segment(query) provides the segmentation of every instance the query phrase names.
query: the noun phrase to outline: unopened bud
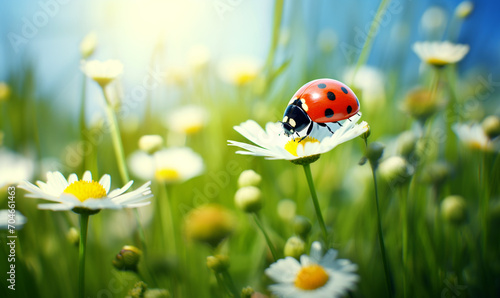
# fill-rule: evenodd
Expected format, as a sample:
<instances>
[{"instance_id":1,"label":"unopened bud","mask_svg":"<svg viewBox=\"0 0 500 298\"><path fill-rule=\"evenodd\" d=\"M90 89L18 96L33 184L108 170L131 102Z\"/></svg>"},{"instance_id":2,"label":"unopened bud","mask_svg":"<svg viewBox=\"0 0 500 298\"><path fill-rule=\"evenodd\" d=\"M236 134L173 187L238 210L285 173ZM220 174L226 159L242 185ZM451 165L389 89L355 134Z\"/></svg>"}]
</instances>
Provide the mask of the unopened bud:
<instances>
[{"instance_id":1,"label":"unopened bud","mask_svg":"<svg viewBox=\"0 0 500 298\"><path fill-rule=\"evenodd\" d=\"M151 154L157 151L162 147L163 143L163 139L161 136L157 135L145 135L140 138L138 143L139 149Z\"/></svg>"},{"instance_id":2,"label":"unopened bud","mask_svg":"<svg viewBox=\"0 0 500 298\"><path fill-rule=\"evenodd\" d=\"M464 198L460 196L456 195L446 197L441 204L441 213L444 219L448 221L453 224L460 224L465 221L467 216L466 203Z\"/></svg>"},{"instance_id":3,"label":"unopened bud","mask_svg":"<svg viewBox=\"0 0 500 298\"><path fill-rule=\"evenodd\" d=\"M296 259L299 259L301 255L305 253L305 245L304 241L300 238L295 236L291 236L287 241L284 248L284 255L292 257Z\"/></svg>"},{"instance_id":4,"label":"unopened bud","mask_svg":"<svg viewBox=\"0 0 500 298\"><path fill-rule=\"evenodd\" d=\"M74 245L77 246L79 245L79 233L77 229L73 227L71 227L66 234L66 237L69 242Z\"/></svg>"},{"instance_id":5,"label":"unopened bud","mask_svg":"<svg viewBox=\"0 0 500 298\"><path fill-rule=\"evenodd\" d=\"M383 154L385 146L385 145L379 142L373 142L368 145L366 153L366 156L368 159L372 164L377 164L379 159L380 159Z\"/></svg>"},{"instance_id":6,"label":"unopened bud","mask_svg":"<svg viewBox=\"0 0 500 298\"><path fill-rule=\"evenodd\" d=\"M293 226L295 234L299 235L302 239L306 239L310 232L312 227L311 223L309 219L303 216L299 215L295 217Z\"/></svg>"},{"instance_id":7,"label":"unopened bud","mask_svg":"<svg viewBox=\"0 0 500 298\"><path fill-rule=\"evenodd\" d=\"M241 187L250 186L258 186L262 179L261 176L254 171L252 170L244 170L240 175L238 179L238 185L241 189Z\"/></svg>"},{"instance_id":8,"label":"unopened bud","mask_svg":"<svg viewBox=\"0 0 500 298\"><path fill-rule=\"evenodd\" d=\"M128 292L128 296L126 298L144 298L147 290L147 285L142 281L138 281L140 282L135 283L133 288Z\"/></svg>"},{"instance_id":9,"label":"unopened bud","mask_svg":"<svg viewBox=\"0 0 500 298\"><path fill-rule=\"evenodd\" d=\"M472 2L470 1L463 1L456 7L455 11L455 15L459 18L464 19L468 17L472 12L474 8L474 6Z\"/></svg>"},{"instance_id":10,"label":"unopened bud","mask_svg":"<svg viewBox=\"0 0 500 298\"><path fill-rule=\"evenodd\" d=\"M485 133L488 138L493 139L500 135L500 119L498 116L492 115L484 119L482 123L482 126Z\"/></svg>"},{"instance_id":11,"label":"unopened bud","mask_svg":"<svg viewBox=\"0 0 500 298\"><path fill-rule=\"evenodd\" d=\"M80 50L82 58L85 59L89 58L94 52L97 45L97 35L93 32L91 32L84 37L80 44Z\"/></svg>"},{"instance_id":12,"label":"unopened bud","mask_svg":"<svg viewBox=\"0 0 500 298\"><path fill-rule=\"evenodd\" d=\"M397 153L403 156L407 157L414 152L417 142L418 139L415 134L411 131L406 131L402 133L398 136L397 143Z\"/></svg>"},{"instance_id":13,"label":"unopened bud","mask_svg":"<svg viewBox=\"0 0 500 298\"><path fill-rule=\"evenodd\" d=\"M207 267L217 273L220 273L226 271L229 267L229 257L225 255L217 255L213 256L208 256L206 261Z\"/></svg>"},{"instance_id":14,"label":"unopened bud","mask_svg":"<svg viewBox=\"0 0 500 298\"><path fill-rule=\"evenodd\" d=\"M236 193L235 196L235 203L237 207L246 212L256 212L260 210L262 206L262 198L261 200L262 195L260 189L254 186L248 186L240 188Z\"/></svg>"},{"instance_id":15,"label":"unopened bud","mask_svg":"<svg viewBox=\"0 0 500 298\"><path fill-rule=\"evenodd\" d=\"M249 286L248 286L244 288L243 288L241 293L241 297L244 298L251 298L252 296L255 292L253 288Z\"/></svg>"},{"instance_id":16,"label":"unopened bud","mask_svg":"<svg viewBox=\"0 0 500 298\"><path fill-rule=\"evenodd\" d=\"M132 271L137 272L137 267L142 253L137 247L131 246L124 246L120 252L116 256L114 261L113 259L113 264L116 269L123 271Z\"/></svg>"},{"instance_id":17,"label":"unopened bud","mask_svg":"<svg viewBox=\"0 0 500 298\"><path fill-rule=\"evenodd\" d=\"M381 176L392 184L397 185L401 185L407 182L413 173L412 168L405 159L399 156L393 156L386 159L380 164L379 169Z\"/></svg>"}]
</instances>

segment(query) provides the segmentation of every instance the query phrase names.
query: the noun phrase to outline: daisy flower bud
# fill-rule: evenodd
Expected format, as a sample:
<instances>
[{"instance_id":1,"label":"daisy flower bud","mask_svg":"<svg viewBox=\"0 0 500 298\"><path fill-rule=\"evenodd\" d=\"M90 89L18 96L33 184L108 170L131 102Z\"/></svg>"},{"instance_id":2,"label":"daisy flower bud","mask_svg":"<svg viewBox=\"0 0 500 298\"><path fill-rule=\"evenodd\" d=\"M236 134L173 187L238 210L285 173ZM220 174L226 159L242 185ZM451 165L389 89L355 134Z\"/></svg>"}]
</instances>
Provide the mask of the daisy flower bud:
<instances>
[{"instance_id":1,"label":"daisy flower bud","mask_svg":"<svg viewBox=\"0 0 500 298\"><path fill-rule=\"evenodd\" d=\"M260 189L254 186L248 186L240 188L236 193L235 196L235 203L237 207L246 212L256 212L260 210L262 206L262 198L261 200L262 195Z\"/></svg>"},{"instance_id":2,"label":"daisy flower bud","mask_svg":"<svg viewBox=\"0 0 500 298\"><path fill-rule=\"evenodd\" d=\"M406 157L412 154L415 150L418 139L415 134L411 131L406 131L402 133L398 136L397 143L397 153L401 155Z\"/></svg>"},{"instance_id":3,"label":"daisy flower bud","mask_svg":"<svg viewBox=\"0 0 500 298\"><path fill-rule=\"evenodd\" d=\"M474 8L474 6L472 2L470 1L463 1L456 7L455 12L455 16L461 19L465 19L466 18L473 12Z\"/></svg>"},{"instance_id":4,"label":"daisy flower bud","mask_svg":"<svg viewBox=\"0 0 500 298\"><path fill-rule=\"evenodd\" d=\"M283 199L278 202L277 209L278 216L284 221L286 222L290 222L295 216L297 207L295 202L293 200L287 199Z\"/></svg>"},{"instance_id":5,"label":"daisy flower bud","mask_svg":"<svg viewBox=\"0 0 500 298\"><path fill-rule=\"evenodd\" d=\"M439 98L439 94L434 94L430 91L426 89L421 88L417 88L412 90L407 94L403 104L403 110L416 119L424 120L426 119L437 111L443 106L443 102L437 98Z\"/></svg>"},{"instance_id":6,"label":"daisy flower bud","mask_svg":"<svg viewBox=\"0 0 500 298\"><path fill-rule=\"evenodd\" d=\"M484 119L482 123L482 127L486 135L489 139L493 139L500 135L500 119L499 117L495 115L491 115Z\"/></svg>"},{"instance_id":7,"label":"daisy flower bud","mask_svg":"<svg viewBox=\"0 0 500 298\"><path fill-rule=\"evenodd\" d=\"M248 286L244 288L243 288L241 293L241 297L244 298L251 298L252 296L255 292L255 291L252 287Z\"/></svg>"},{"instance_id":8,"label":"daisy flower bud","mask_svg":"<svg viewBox=\"0 0 500 298\"><path fill-rule=\"evenodd\" d=\"M145 135L140 138L138 143L139 149L151 154L159 150L163 144L163 139L161 136L157 135Z\"/></svg>"},{"instance_id":9,"label":"daisy flower bud","mask_svg":"<svg viewBox=\"0 0 500 298\"><path fill-rule=\"evenodd\" d=\"M309 219L303 216L299 215L295 217L293 225L294 230L295 234L299 235L302 239L306 239L310 232L312 227L311 223Z\"/></svg>"},{"instance_id":10,"label":"daisy flower bud","mask_svg":"<svg viewBox=\"0 0 500 298\"><path fill-rule=\"evenodd\" d=\"M208 256L206 261L207 267L217 273L221 273L225 271L229 268L229 257L225 255L217 255L213 256Z\"/></svg>"},{"instance_id":11,"label":"daisy flower bud","mask_svg":"<svg viewBox=\"0 0 500 298\"><path fill-rule=\"evenodd\" d=\"M140 282L135 283L133 288L128 292L128 294L127 298L140 298L145 297L145 296L147 289L147 284L142 281L138 281Z\"/></svg>"},{"instance_id":12,"label":"daisy flower bud","mask_svg":"<svg viewBox=\"0 0 500 298\"><path fill-rule=\"evenodd\" d=\"M446 197L441 204L441 213L444 219L450 222L450 223L458 225L465 222L467 215L466 203L464 198L460 196L456 195Z\"/></svg>"},{"instance_id":13,"label":"daisy flower bud","mask_svg":"<svg viewBox=\"0 0 500 298\"><path fill-rule=\"evenodd\" d=\"M392 184L397 185L401 185L407 182L409 178L412 174L412 170L410 166L407 161L403 158L399 156L393 156L386 159L380 164L379 169L381 176Z\"/></svg>"},{"instance_id":14,"label":"daisy flower bud","mask_svg":"<svg viewBox=\"0 0 500 298\"><path fill-rule=\"evenodd\" d=\"M93 32L91 32L84 37L80 44L80 50L82 58L85 59L89 58L94 52L96 48L97 44L97 35Z\"/></svg>"},{"instance_id":15,"label":"daisy flower bud","mask_svg":"<svg viewBox=\"0 0 500 298\"><path fill-rule=\"evenodd\" d=\"M367 149L366 156L368 159L372 164L377 164L379 159L380 159L383 154L385 147L385 145L379 142L373 142L369 144Z\"/></svg>"},{"instance_id":16,"label":"daisy flower bud","mask_svg":"<svg viewBox=\"0 0 500 298\"><path fill-rule=\"evenodd\" d=\"M292 257L296 259L299 259L301 255L305 253L305 245L304 241L300 238L295 236L291 236L287 241L284 248L284 253L285 257Z\"/></svg>"},{"instance_id":17,"label":"daisy flower bud","mask_svg":"<svg viewBox=\"0 0 500 298\"><path fill-rule=\"evenodd\" d=\"M241 187L250 186L255 186L259 185L262 179L262 177L254 171L250 169L251 170L246 170L241 173L238 179L238 185L241 189Z\"/></svg>"},{"instance_id":18,"label":"daisy flower bud","mask_svg":"<svg viewBox=\"0 0 500 298\"><path fill-rule=\"evenodd\" d=\"M137 272L137 266L139 262L142 252L136 247L132 246L124 246L120 252L116 256L112 263L115 268L121 271L132 271Z\"/></svg>"},{"instance_id":19,"label":"daisy flower bud","mask_svg":"<svg viewBox=\"0 0 500 298\"><path fill-rule=\"evenodd\" d=\"M10 87L4 82L0 82L0 102L5 101L6 101L9 99L11 92Z\"/></svg>"},{"instance_id":20,"label":"daisy flower bud","mask_svg":"<svg viewBox=\"0 0 500 298\"><path fill-rule=\"evenodd\" d=\"M68 242L78 247L80 237L79 232L75 227L71 227L66 234L66 239L67 237Z\"/></svg>"},{"instance_id":21,"label":"daisy flower bud","mask_svg":"<svg viewBox=\"0 0 500 298\"><path fill-rule=\"evenodd\" d=\"M437 162L431 164L424 168L422 175L422 180L425 182L430 183L436 185L440 185L443 183L449 178L451 171L450 165L445 162Z\"/></svg>"},{"instance_id":22,"label":"daisy flower bud","mask_svg":"<svg viewBox=\"0 0 500 298\"><path fill-rule=\"evenodd\" d=\"M230 212L225 208L221 206L213 204L207 204L190 211L186 217L185 222L185 231L188 238L195 241L206 243L213 247L218 246L220 242L234 232L235 220Z\"/></svg>"}]
</instances>

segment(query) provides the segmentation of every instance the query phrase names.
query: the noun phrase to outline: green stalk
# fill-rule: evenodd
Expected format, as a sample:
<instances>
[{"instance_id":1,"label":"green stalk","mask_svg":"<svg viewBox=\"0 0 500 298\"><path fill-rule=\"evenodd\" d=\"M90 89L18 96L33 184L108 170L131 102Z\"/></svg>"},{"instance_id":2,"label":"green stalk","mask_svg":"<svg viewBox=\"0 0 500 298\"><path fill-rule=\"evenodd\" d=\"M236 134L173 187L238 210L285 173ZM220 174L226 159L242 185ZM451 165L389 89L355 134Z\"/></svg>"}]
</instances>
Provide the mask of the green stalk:
<instances>
[{"instance_id":1,"label":"green stalk","mask_svg":"<svg viewBox=\"0 0 500 298\"><path fill-rule=\"evenodd\" d=\"M386 283L387 288L389 293L389 297L394 297L392 284L391 281L391 275L390 268L388 263L385 245L382 228L381 221L380 209L379 204L378 189L376 175L376 166L370 162L374 184L375 197L377 216L378 235L380 248L381 250L384 268Z\"/></svg>"},{"instance_id":2,"label":"green stalk","mask_svg":"<svg viewBox=\"0 0 500 298\"><path fill-rule=\"evenodd\" d=\"M79 255L79 297L81 298L85 297L84 293L85 289L85 266L86 246L87 234L89 218L89 214L80 214L80 232Z\"/></svg>"},{"instance_id":3,"label":"green stalk","mask_svg":"<svg viewBox=\"0 0 500 298\"><path fill-rule=\"evenodd\" d=\"M106 102L106 111L108 119L111 132L112 141L122 182L124 185L130 181L128 171L126 164L124 150L118 123L114 109L111 102L108 97L105 91L105 86L101 86L101 89ZM142 225L139 219L139 214L137 210L138 209L134 209L134 214L138 227L138 231L140 239L141 245L141 249L146 250L146 245L144 233Z\"/></svg>"},{"instance_id":4,"label":"green stalk","mask_svg":"<svg viewBox=\"0 0 500 298\"><path fill-rule=\"evenodd\" d=\"M263 226L263 225L261 222L257 213L253 213L254 215L254 219L257 225L262 232L273 257L274 261L276 261L278 260L277 255L277 253L273 244L271 241L271 240Z\"/></svg>"},{"instance_id":5,"label":"green stalk","mask_svg":"<svg viewBox=\"0 0 500 298\"><path fill-rule=\"evenodd\" d=\"M313 181L310 166L310 164L304 164L303 166L312 198L315 210L320 226L322 230L325 243L328 243L328 235L327 230L321 211L314 184Z\"/></svg>"},{"instance_id":6,"label":"green stalk","mask_svg":"<svg viewBox=\"0 0 500 298\"><path fill-rule=\"evenodd\" d=\"M408 267L407 269L408 263L408 216L407 197L404 193L403 188L400 188L401 198L400 196L401 205L401 209L402 231L402 251L403 273L403 283L404 297L408 297Z\"/></svg>"},{"instance_id":7,"label":"green stalk","mask_svg":"<svg viewBox=\"0 0 500 298\"><path fill-rule=\"evenodd\" d=\"M235 285L233 280L231 276L228 271L229 270L225 270L220 274L222 274L224 281L226 284L231 293L235 296L233 297L239 297L240 295L240 293Z\"/></svg>"},{"instance_id":8,"label":"green stalk","mask_svg":"<svg viewBox=\"0 0 500 298\"><path fill-rule=\"evenodd\" d=\"M385 9L391 0L382 0L378 8L370 27L367 38L364 43L363 47L357 62L350 83L352 84L354 81L357 72L361 66L365 64L371 51L375 33L375 31L379 29L378 27L379 25L377 21L385 11Z\"/></svg>"},{"instance_id":9,"label":"green stalk","mask_svg":"<svg viewBox=\"0 0 500 298\"><path fill-rule=\"evenodd\" d=\"M112 140L113 145L114 149L121 178L123 183L128 183L129 177L125 159L124 151L117 119L113 106L106 93L104 87L102 87L102 91L106 102L106 110L107 116L109 123Z\"/></svg>"},{"instance_id":10,"label":"green stalk","mask_svg":"<svg viewBox=\"0 0 500 298\"><path fill-rule=\"evenodd\" d=\"M267 57L265 65L267 71L271 72L272 66L274 61L274 57L277 47L279 38L279 34L282 17L282 13L284 4L284 0L276 0L274 10L273 23L273 27L271 39L271 46L269 51Z\"/></svg>"},{"instance_id":11,"label":"green stalk","mask_svg":"<svg viewBox=\"0 0 500 298\"><path fill-rule=\"evenodd\" d=\"M83 74L82 86L81 97L80 105L79 124L80 128L81 140L83 142L84 146L87 142L86 133L85 135L86 129L86 124L85 120L86 116L85 108L86 98L86 86L87 78L85 74ZM82 154L82 174L85 170L86 166L86 154Z\"/></svg>"}]
</instances>

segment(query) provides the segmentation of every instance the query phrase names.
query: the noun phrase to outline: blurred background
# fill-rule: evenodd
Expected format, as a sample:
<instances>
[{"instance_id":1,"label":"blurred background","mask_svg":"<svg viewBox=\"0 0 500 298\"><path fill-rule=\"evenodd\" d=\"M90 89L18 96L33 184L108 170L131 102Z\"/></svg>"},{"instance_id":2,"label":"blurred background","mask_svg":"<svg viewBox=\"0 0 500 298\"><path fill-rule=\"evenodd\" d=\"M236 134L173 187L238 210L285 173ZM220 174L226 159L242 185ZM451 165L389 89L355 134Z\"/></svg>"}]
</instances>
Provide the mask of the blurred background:
<instances>
[{"instance_id":1,"label":"blurred background","mask_svg":"<svg viewBox=\"0 0 500 298\"><path fill-rule=\"evenodd\" d=\"M297 89L310 80L326 77L343 81L359 95L363 117L373 130L370 139L386 143L386 156L397 154L397 141L402 132L428 133L443 127L447 137L437 141L439 149L426 157L426 162L413 165L418 169L443 159L453 170L437 193L429 191L431 186L422 184L409 191L416 203L436 195L435 207L421 206L428 214L413 218L415 230L432 233L420 257L429 256L423 264L411 263L415 296L475 297L499 294L498 237L492 235L487 248L479 241L478 197L484 190L476 166L482 162L481 153L469 155L446 124L450 116L454 123L480 123L486 116L500 114L498 100L500 81L500 1L472 0L473 10L465 17L457 16L458 0L429 1L391 0L377 19L379 0L332 1L194 0L183 1L137 0L42 0L38 1L5 1L0 12L0 79L10 90L0 101L0 187L45 178L45 172L59 170L65 175L91 170L95 178L109 172L114 188L121 186L109 134L105 130L105 103L99 86L84 76L80 68L83 58L102 60L117 59L124 64L124 72L107 90L116 105L127 160L140 149L137 141L144 135L159 134L164 140L164 147L189 147L203 158L204 171L192 179L178 183L153 182L154 198L173 197L173 221L177 223L171 234L164 235L158 201L140 211L147 238L153 243L141 266L148 272L143 278L112 269L111 261L124 244L138 245L137 227L127 212L103 211L92 218L89 233L88 296L123 297L138 279L154 287L167 289L174 297L218 297L221 293L204 259L214 251L187 241L182 228L185 213L205 202L217 203L237 214L238 228L221 250L231 256L231 271L238 287L250 286L267 295L266 285L272 283L262 272L271 262L263 240L251 221L233 206L239 172L252 168L263 176L262 191L265 202L262 214L280 250L293 232L289 222L298 214L315 220L302 170L285 161L272 161L234 154L235 148L227 146L227 140L245 141L232 127L252 118L261 125L281 120L286 104ZM369 167L356 165L365 152L363 140L355 140L324 155L312 168L328 225L335 231L334 242L341 255L358 264L361 281L353 297L387 296L382 272L376 237L372 182ZM27 217L26 227L19 231L17 297L75 296L78 250L67 234L79 224L75 214L36 210L37 201L21 197L24 193L18 189L17 209ZM434 68L422 62L412 49L416 41L444 41L469 45L470 50L462 61L445 69L440 85L444 102L454 102L453 109L437 108L431 121L424 122L403 107L410 90L429 87L434 79ZM397 198L404 193L385 182L381 191L387 213L384 224L395 277L400 271L400 230L391 223L399 216ZM447 226L436 233L431 216L444 197L457 194L466 198L470 216L467 224L458 230ZM500 213L495 176L499 172L497 150L486 157L492 179L487 193L491 200L492 226ZM193 104L203 111L174 116L179 109ZM168 237L187 245L185 254L178 254ZM95 48L88 57L81 51L84 38ZM104 291L114 279L122 281L120 291ZM89 154L80 141L98 140ZM146 179L130 165L132 178L141 182ZM318 238L319 229L315 225L307 244ZM7 193L1 191L0 209L6 208ZM466 286L456 291L451 293L448 284ZM377 32L369 34L373 22L379 23ZM8 266L2 253L0 268ZM0 293L7 287L2 277ZM413 248L418 252L421 238ZM371 43L360 57L367 41Z\"/></svg>"}]
</instances>

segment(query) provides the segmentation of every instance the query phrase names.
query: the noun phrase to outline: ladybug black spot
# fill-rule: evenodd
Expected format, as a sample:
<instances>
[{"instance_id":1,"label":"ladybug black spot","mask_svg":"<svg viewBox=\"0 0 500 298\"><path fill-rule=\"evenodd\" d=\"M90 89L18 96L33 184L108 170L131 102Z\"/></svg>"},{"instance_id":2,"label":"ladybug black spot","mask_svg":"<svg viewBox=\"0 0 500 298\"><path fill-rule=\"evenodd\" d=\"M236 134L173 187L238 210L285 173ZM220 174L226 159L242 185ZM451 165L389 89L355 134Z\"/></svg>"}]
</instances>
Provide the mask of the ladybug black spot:
<instances>
[{"instance_id":1,"label":"ladybug black spot","mask_svg":"<svg viewBox=\"0 0 500 298\"><path fill-rule=\"evenodd\" d=\"M346 94L348 94L348 92L346 88L345 87L341 87L341 90Z\"/></svg>"},{"instance_id":2,"label":"ladybug black spot","mask_svg":"<svg viewBox=\"0 0 500 298\"><path fill-rule=\"evenodd\" d=\"M334 93L330 91L327 93L327 98L332 101L336 99L336 97Z\"/></svg>"},{"instance_id":3,"label":"ladybug black spot","mask_svg":"<svg viewBox=\"0 0 500 298\"><path fill-rule=\"evenodd\" d=\"M335 112L331 109L326 109L325 111L325 115L328 119L329 118L333 117L334 113Z\"/></svg>"},{"instance_id":4,"label":"ladybug black spot","mask_svg":"<svg viewBox=\"0 0 500 298\"><path fill-rule=\"evenodd\" d=\"M347 108L347 112L349 115L352 111L352 107L349 105Z\"/></svg>"},{"instance_id":5,"label":"ladybug black spot","mask_svg":"<svg viewBox=\"0 0 500 298\"><path fill-rule=\"evenodd\" d=\"M326 84L322 83L320 83L319 85L318 83L318 88L322 89L326 88Z\"/></svg>"}]
</instances>

